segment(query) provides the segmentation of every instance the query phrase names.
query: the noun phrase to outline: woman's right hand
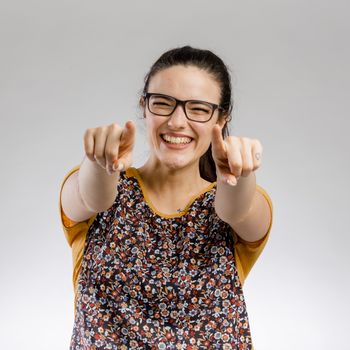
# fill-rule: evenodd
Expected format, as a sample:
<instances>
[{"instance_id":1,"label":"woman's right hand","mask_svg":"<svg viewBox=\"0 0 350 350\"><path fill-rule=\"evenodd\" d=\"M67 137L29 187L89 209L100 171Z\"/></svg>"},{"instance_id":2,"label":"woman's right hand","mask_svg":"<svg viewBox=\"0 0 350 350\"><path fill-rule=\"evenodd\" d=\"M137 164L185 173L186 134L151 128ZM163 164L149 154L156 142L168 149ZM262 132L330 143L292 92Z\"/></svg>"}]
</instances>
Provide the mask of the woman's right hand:
<instances>
[{"instance_id":1,"label":"woman's right hand","mask_svg":"<svg viewBox=\"0 0 350 350\"><path fill-rule=\"evenodd\" d=\"M92 161L97 163L101 167L110 175L117 171L127 170L132 164L132 152L134 147L136 128L134 122L129 120L125 124L124 128L120 127L116 122L110 125L87 129L84 135L84 145L86 156Z\"/></svg>"}]
</instances>

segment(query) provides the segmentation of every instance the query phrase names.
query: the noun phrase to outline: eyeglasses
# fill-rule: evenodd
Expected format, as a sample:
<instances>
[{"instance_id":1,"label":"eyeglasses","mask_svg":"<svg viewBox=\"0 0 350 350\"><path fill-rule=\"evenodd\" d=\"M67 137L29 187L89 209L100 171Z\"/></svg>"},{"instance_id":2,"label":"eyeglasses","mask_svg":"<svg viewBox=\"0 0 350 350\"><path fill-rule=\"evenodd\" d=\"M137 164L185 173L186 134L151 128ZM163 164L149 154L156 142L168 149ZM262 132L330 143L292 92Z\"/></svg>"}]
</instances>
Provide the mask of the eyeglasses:
<instances>
[{"instance_id":1,"label":"eyeglasses","mask_svg":"<svg viewBox=\"0 0 350 350\"><path fill-rule=\"evenodd\" d=\"M216 109L224 111L224 108L216 104L204 101L196 100L180 100L170 96L162 94L145 92L143 96L147 101L147 105L150 112L153 114L161 116L170 116L174 111L178 105L181 105L184 111L187 118L192 121L203 123L208 122L212 117Z\"/></svg>"}]
</instances>

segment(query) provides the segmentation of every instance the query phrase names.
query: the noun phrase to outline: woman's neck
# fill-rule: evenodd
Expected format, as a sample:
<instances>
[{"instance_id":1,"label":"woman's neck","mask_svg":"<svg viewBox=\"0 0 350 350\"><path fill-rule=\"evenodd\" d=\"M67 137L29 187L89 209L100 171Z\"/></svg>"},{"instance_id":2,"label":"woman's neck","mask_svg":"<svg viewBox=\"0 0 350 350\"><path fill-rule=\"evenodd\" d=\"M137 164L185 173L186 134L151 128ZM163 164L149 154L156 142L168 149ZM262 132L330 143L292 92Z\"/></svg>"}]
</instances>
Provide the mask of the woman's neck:
<instances>
[{"instance_id":1,"label":"woman's neck","mask_svg":"<svg viewBox=\"0 0 350 350\"><path fill-rule=\"evenodd\" d=\"M138 168L141 177L148 191L152 191L156 196L165 195L187 194L188 196L192 196L202 191L206 187L211 183L200 177L199 164L194 164L178 169L172 169L158 162L153 161L150 158L142 167Z\"/></svg>"}]
</instances>

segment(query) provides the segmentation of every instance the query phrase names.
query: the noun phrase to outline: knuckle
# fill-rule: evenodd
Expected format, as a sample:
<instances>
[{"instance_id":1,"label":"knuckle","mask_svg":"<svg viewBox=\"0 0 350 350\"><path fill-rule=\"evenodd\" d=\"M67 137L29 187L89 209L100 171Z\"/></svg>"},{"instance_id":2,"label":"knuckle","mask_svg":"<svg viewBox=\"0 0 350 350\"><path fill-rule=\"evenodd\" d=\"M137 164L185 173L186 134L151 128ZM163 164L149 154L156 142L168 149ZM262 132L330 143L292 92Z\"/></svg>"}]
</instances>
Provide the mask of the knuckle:
<instances>
[{"instance_id":1,"label":"knuckle","mask_svg":"<svg viewBox=\"0 0 350 350\"><path fill-rule=\"evenodd\" d=\"M87 158L91 161L94 162L95 160L94 156L90 153L86 153Z\"/></svg>"},{"instance_id":2,"label":"knuckle","mask_svg":"<svg viewBox=\"0 0 350 350\"><path fill-rule=\"evenodd\" d=\"M109 125L109 128L113 130L119 130L120 128L119 124L117 123L113 123Z\"/></svg>"},{"instance_id":3,"label":"knuckle","mask_svg":"<svg viewBox=\"0 0 350 350\"><path fill-rule=\"evenodd\" d=\"M84 134L84 138L86 138L92 134L93 134L93 129L91 128L89 128L85 130Z\"/></svg>"},{"instance_id":4,"label":"knuckle","mask_svg":"<svg viewBox=\"0 0 350 350\"><path fill-rule=\"evenodd\" d=\"M250 139L246 137L242 137L241 140L242 144L246 147L248 147L250 144L251 143L251 139Z\"/></svg>"},{"instance_id":5,"label":"knuckle","mask_svg":"<svg viewBox=\"0 0 350 350\"><path fill-rule=\"evenodd\" d=\"M106 158L111 159L116 155L114 151L112 149L108 148L106 148L105 153Z\"/></svg>"},{"instance_id":6,"label":"knuckle","mask_svg":"<svg viewBox=\"0 0 350 350\"><path fill-rule=\"evenodd\" d=\"M99 152L95 152L94 154L94 158L97 160L102 161L100 160L104 160L104 155L103 155Z\"/></svg>"},{"instance_id":7,"label":"knuckle","mask_svg":"<svg viewBox=\"0 0 350 350\"><path fill-rule=\"evenodd\" d=\"M231 164L234 169L241 169L242 165L241 163L237 161L233 161Z\"/></svg>"},{"instance_id":8,"label":"knuckle","mask_svg":"<svg viewBox=\"0 0 350 350\"><path fill-rule=\"evenodd\" d=\"M251 165L247 166L244 166L242 170L244 172L251 172L253 170L253 166Z\"/></svg>"},{"instance_id":9,"label":"knuckle","mask_svg":"<svg viewBox=\"0 0 350 350\"><path fill-rule=\"evenodd\" d=\"M100 134L104 133L107 129L109 127L105 126L99 126L101 127L97 127L96 130L97 133Z\"/></svg>"},{"instance_id":10,"label":"knuckle","mask_svg":"<svg viewBox=\"0 0 350 350\"><path fill-rule=\"evenodd\" d=\"M86 153L86 154L90 159L95 157L94 156L94 155L92 151L88 150L84 152Z\"/></svg>"}]
</instances>

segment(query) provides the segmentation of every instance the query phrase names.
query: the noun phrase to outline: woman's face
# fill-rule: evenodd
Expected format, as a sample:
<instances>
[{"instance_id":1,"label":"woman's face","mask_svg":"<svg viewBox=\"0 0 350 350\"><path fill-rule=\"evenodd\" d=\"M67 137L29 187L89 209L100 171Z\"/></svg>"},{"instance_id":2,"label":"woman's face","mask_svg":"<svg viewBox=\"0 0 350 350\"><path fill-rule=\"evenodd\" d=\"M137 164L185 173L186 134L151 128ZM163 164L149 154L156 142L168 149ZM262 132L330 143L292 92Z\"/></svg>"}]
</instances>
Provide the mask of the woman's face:
<instances>
[{"instance_id":1,"label":"woman's face","mask_svg":"<svg viewBox=\"0 0 350 350\"><path fill-rule=\"evenodd\" d=\"M199 158L206 152L211 142L211 138L212 128L218 120L218 110L215 110L211 119L207 123L202 123L191 121L187 119L182 106L178 105L172 114L167 117L155 115L150 112L145 104L143 104L148 140L151 147L152 156L156 157L161 163L172 169L182 168L191 164L199 162ZM209 73L194 66L188 66L176 65L161 71L151 78L149 85L148 92L168 95L176 98L180 100L200 100L218 104L220 103L220 86ZM220 125L222 126L224 119ZM163 138L167 138L168 142Z\"/></svg>"}]
</instances>

